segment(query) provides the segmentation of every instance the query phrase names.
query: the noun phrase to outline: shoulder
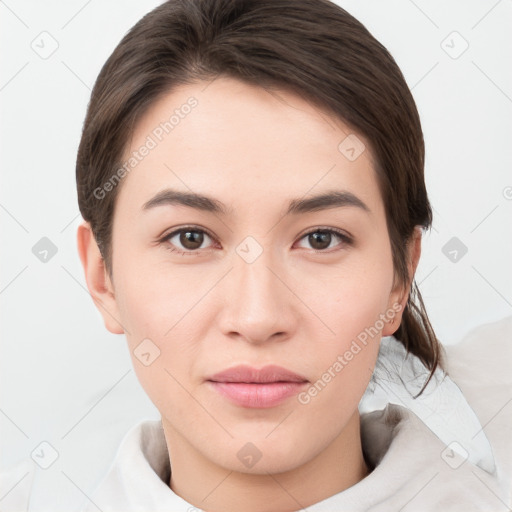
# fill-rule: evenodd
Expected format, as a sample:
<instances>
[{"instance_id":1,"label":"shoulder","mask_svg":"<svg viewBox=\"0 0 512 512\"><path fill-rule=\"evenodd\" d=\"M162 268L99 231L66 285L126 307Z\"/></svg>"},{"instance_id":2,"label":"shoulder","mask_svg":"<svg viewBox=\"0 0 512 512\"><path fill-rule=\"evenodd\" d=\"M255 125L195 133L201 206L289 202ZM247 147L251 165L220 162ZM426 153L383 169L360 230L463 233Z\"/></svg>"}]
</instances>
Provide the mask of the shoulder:
<instances>
[{"instance_id":1,"label":"shoulder","mask_svg":"<svg viewBox=\"0 0 512 512\"><path fill-rule=\"evenodd\" d=\"M477 416L492 447L498 471L497 475L504 493L508 494L509 500L512 493L512 376L511 368L512 358L512 315L498 321L479 326L468 333L458 344L444 346L445 356L445 366L448 374L461 390Z\"/></svg>"},{"instance_id":2,"label":"shoulder","mask_svg":"<svg viewBox=\"0 0 512 512\"><path fill-rule=\"evenodd\" d=\"M512 374L509 369L512 356L512 315L495 322L482 325L472 330L457 344L443 346L446 353L446 364L448 372L460 380L470 384L476 375L480 382L487 385L500 384L512 385ZM468 375L471 371L472 376Z\"/></svg>"},{"instance_id":3,"label":"shoulder","mask_svg":"<svg viewBox=\"0 0 512 512\"><path fill-rule=\"evenodd\" d=\"M375 512L398 510L405 512L429 512L440 510L453 512L502 510L509 499L507 493L497 485L496 477L472 464L465 458L445 444L410 410L403 406L389 403L383 410L361 414L361 433L363 444L372 457L377 457L377 464L370 474L352 487L333 497L312 510L365 510Z\"/></svg>"},{"instance_id":4,"label":"shoulder","mask_svg":"<svg viewBox=\"0 0 512 512\"><path fill-rule=\"evenodd\" d=\"M106 498L107 506L101 509L107 511L112 503L120 504L128 495L139 487L147 486L150 494L163 488L167 488L162 480L168 480L168 471L169 461L161 421L145 419L130 427L121 437L120 443L114 450L115 455L114 459L102 457L100 449L92 451L92 459L104 459L101 465L90 466L90 460L71 461L70 464L84 464L96 474L92 484L92 490L84 489L83 482L80 487L70 486L70 481L62 475L66 472L39 464L36 453L34 460L29 456L0 470L0 494L1 510L11 510L19 512L48 509L48 505L60 505L70 512L82 512L86 510L97 512L99 500ZM106 432L94 430L90 435L103 450L103 454L107 453L117 435L117 431ZM90 498L98 496L98 502L90 502ZM122 510L131 510L127 502ZM70 488L73 494L68 496Z\"/></svg>"},{"instance_id":5,"label":"shoulder","mask_svg":"<svg viewBox=\"0 0 512 512\"><path fill-rule=\"evenodd\" d=\"M445 358L445 366L448 374L460 388L486 428L501 424L508 418L509 426L512 415L512 374L511 370L512 354L512 315L496 322L483 325L470 331L459 343L444 346Z\"/></svg>"}]
</instances>

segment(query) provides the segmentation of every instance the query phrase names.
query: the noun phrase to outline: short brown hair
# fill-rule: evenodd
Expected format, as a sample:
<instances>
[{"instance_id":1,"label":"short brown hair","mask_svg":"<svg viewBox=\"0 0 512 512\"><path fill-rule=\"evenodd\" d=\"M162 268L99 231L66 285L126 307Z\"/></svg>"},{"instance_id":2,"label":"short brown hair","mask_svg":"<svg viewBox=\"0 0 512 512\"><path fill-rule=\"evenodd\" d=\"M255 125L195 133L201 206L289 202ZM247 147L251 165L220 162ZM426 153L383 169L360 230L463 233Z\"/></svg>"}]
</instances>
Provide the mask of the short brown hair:
<instances>
[{"instance_id":1,"label":"short brown hair","mask_svg":"<svg viewBox=\"0 0 512 512\"><path fill-rule=\"evenodd\" d=\"M121 165L121 159L136 123L157 98L172 91L174 87L224 75L258 86L294 92L339 118L369 141L379 185L385 207L392 252L396 283L409 283L406 248L416 226L431 228L432 214L424 182L424 142L419 116L412 95L398 66L384 46L375 39L361 23L339 6L327 0L168 0L147 14L129 30L101 69L91 95L77 157L76 168L79 207L84 220L89 222L110 276L112 276L112 252L111 241L114 206L121 184L99 198L95 191L101 188ZM410 293L399 328L394 335L408 350L419 357L432 372L442 363L441 348L429 320L417 284L412 280Z\"/></svg>"}]
</instances>

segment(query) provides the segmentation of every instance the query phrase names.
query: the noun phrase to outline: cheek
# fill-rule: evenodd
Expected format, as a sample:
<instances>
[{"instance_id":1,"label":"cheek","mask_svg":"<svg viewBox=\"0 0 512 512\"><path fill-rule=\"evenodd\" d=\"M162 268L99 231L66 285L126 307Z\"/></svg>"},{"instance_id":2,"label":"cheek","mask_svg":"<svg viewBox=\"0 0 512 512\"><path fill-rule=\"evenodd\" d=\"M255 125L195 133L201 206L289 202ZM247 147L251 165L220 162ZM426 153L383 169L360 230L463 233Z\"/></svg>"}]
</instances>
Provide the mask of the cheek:
<instances>
[{"instance_id":1,"label":"cheek","mask_svg":"<svg viewBox=\"0 0 512 512\"><path fill-rule=\"evenodd\" d=\"M356 262L340 271L335 279L326 280L326 275L320 282L325 283L320 290L313 285L318 282L318 275L303 289L311 290L305 299L310 304L323 324L321 338L318 334L318 322L311 324L307 339L316 340L313 347L303 347L313 353L317 378L321 379L319 390L327 382L330 389L318 403L320 407L322 402L327 406L330 400L336 399L351 406L355 405L366 387L372 373L377 357L383 328L388 317L388 304L393 275L392 258L383 257Z\"/></svg>"},{"instance_id":2,"label":"cheek","mask_svg":"<svg viewBox=\"0 0 512 512\"><path fill-rule=\"evenodd\" d=\"M183 357L195 348L189 341L192 334L193 325L197 320L197 314L202 312L201 304L197 304L198 300L198 289L193 286L187 287L185 292L176 290L177 281L161 279L156 280L150 279L143 280L137 279L125 281L120 289L118 302L121 316L129 332L126 336L131 350L135 350L138 344L144 339L150 339L161 350L160 361L169 366L169 359L168 354L172 352L174 364L177 358Z\"/></svg>"},{"instance_id":3,"label":"cheek","mask_svg":"<svg viewBox=\"0 0 512 512\"><path fill-rule=\"evenodd\" d=\"M355 257L351 262L335 271L331 269L320 275L309 276L303 290L308 291L303 301L312 305L311 307L331 330L331 339L337 339L342 342L357 336L361 331L374 325L380 314L385 312L388 305L393 279L393 270L391 258L383 257L361 259L357 261Z\"/></svg>"},{"instance_id":4,"label":"cheek","mask_svg":"<svg viewBox=\"0 0 512 512\"><path fill-rule=\"evenodd\" d=\"M321 316L330 330L324 329L325 335L319 338L317 329L311 329L308 338L316 342L304 347L304 353L308 353L310 360L314 362L314 377L309 388L299 397L299 402L305 406L304 411L309 411L312 417L320 416L329 417L332 425L332 434L355 410L368 384L374 369L378 354L383 326L382 316L386 311L388 293L386 280L366 282L362 275L358 285L346 283L344 287L339 286L328 290L323 296L322 302L330 304L322 310Z\"/></svg>"},{"instance_id":5,"label":"cheek","mask_svg":"<svg viewBox=\"0 0 512 512\"><path fill-rule=\"evenodd\" d=\"M358 291L356 289L353 294L348 293L343 295L333 306L326 321L329 325L331 332L318 341L313 348L315 354L317 375L322 381L329 384L332 390L337 389L341 400L353 405L364 390L373 371L379 348L383 326L382 315L385 311L386 303L382 294L373 294L368 290L364 296L357 296Z\"/></svg>"},{"instance_id":6,"label":"cheek","mask_svg":"<svg viewBox=\"0 0 512 512\"><path fill-rule=\"evenodd\" d=\"M198 346L189 342L192 335L190 320L194 311L188 304L182 293L174 293L173 288L151 279L142 279L140 272L137 278L125 280L119 287L119 307L123 322L129 332L125 333L134 370L141 385L150 399L159 411L165 410L174 417L184 414L190 415L190 402L180 385L187 386L188 372L193 367L197 354Z\"/></svg>"},{"instance_id":7,"label":"cheek","mask_svg":"<svg viewBox=\"0 0 512 512\"><path fill-rule=\"evenodd\" d=\"M116 291L118 291L117 302L121 315L130 332L145 336L150 334L162 339L167 332L190 312L193 312L193 307L198 301L206 289L206 284L201 284L201 276L196 272L190 271L191 267L176 265L155 264L148 258L143 255L137 256L135 251L130 251L131 257L118 262L116 269L120 278Z\"/></svg>"}]
</instances>

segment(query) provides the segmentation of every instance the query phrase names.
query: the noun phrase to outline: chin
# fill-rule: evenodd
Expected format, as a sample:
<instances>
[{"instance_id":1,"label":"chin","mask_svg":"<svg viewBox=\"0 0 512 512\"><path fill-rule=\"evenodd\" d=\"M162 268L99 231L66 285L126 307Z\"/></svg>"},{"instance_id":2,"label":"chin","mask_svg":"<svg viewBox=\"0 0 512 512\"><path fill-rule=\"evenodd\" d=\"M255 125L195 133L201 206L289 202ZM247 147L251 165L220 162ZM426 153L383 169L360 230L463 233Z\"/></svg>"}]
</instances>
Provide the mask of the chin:
<instances>
[{"instance_id":1,"label":"chin","mask_svg":"<svg viewBox=\"0 0 512 512\"><path fill-rule=\"evenodd\" d=\"M226 468L227 470L250 474L259 474L264 475L282 473L293 470L309 460L308 453L304 446L296 437L283 430L281 437L274 432L267 437L268 432L259 430L258 435L240 436L230 440L228 444L224 444L221 453L211 454L211 458L217 464ZM311 459L315 456L313 447L305 447L311 450ZM307 435L301 435L300 440L308 439Z\"/></svg>"}]
</instances>

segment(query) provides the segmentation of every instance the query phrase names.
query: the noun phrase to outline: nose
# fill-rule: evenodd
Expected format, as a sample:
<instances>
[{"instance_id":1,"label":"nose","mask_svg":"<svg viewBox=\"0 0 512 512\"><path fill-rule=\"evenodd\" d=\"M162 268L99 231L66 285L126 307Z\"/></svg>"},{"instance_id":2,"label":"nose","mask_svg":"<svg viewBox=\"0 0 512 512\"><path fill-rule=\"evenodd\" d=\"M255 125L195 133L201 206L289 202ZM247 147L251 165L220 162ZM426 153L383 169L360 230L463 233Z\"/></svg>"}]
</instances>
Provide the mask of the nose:
<instances>
[{"instance_id":1,"label":"nose","mask_svg":"<svg viewBox=\"0 0 512 512\"><path fill-rule=\"evenodd\" d=\"M264 250L255 261L249 263L237 254L234 254L233 267L224 280L219 293L223 295L220 317L220 327L224 335L233 338L240 338L252 344L261 344L271 340L283 340L290 337L296 327L296 323L299 313L296 309L299 303L293 292L293 286L287 283L286 273L282 265L276 265L275 260L271 254L272 250Z\"/></svg>"}]
</instances>

